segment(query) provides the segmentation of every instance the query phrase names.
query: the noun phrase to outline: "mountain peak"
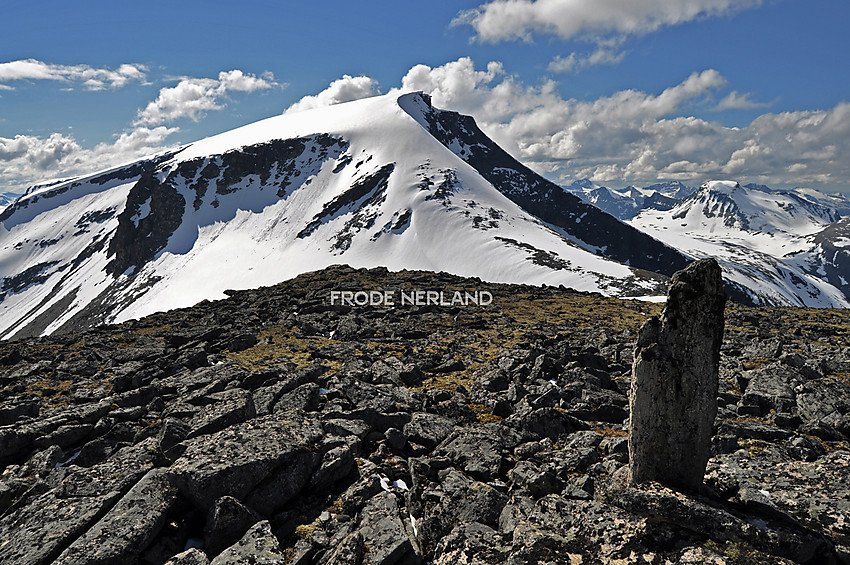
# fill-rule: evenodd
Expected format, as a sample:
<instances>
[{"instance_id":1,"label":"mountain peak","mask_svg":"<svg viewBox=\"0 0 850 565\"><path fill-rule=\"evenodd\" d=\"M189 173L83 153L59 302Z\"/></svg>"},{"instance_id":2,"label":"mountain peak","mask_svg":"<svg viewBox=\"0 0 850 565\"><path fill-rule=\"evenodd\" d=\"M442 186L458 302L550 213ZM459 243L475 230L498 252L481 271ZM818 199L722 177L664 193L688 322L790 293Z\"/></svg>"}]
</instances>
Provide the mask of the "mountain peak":
<instances>
[{"instance_id":1,"label":"mountain peak","mask_svg":"<svg viewBox=\"0 0 850 565\"><path fill-rule=\"evenodd\" d=\"M731 196L738 190L741 189L741 185L737 181L719 180L709 181L700 186L700 192L704 191Z\"/></svg>"},{"instance_id":2,"label":"mountain peak","mask_svg":"<svg viewBox=\"0 0 850 565\"><path fill-rule=\"evenodd\" d=\"M48 187L25 196L0 215L0 337L37 335L86 327L95 323L121 321L224 296L225 289L265 286L333 264L441 271L496 282L561 285L588 291L637 296L664 294L667 276L688 262L681 254L571 196L516 161L482 133L471 117L434 108L422 92L395 93L271 118L189 144L177 151Z\"/></svg>"}]
</instances>

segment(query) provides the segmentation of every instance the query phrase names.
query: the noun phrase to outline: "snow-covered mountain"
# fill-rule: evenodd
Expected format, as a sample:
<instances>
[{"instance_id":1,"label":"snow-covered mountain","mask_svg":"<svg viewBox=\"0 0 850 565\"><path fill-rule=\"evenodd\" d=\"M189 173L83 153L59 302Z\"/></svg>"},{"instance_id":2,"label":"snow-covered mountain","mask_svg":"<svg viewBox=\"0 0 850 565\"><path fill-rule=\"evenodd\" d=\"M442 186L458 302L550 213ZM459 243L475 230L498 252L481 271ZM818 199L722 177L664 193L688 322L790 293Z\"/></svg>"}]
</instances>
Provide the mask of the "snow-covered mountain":
<instances>
[{"instance_id":1,"label":"snow-covered mountain","mask_svg":"<svg viewBox=\"0 0 850 565\"><path fill-rule=\"evenodd\" d=\"M755 185L742 186L734 181L711 181L668 211L646 209L628 223L694 258L713 256L721 262L726 280L738 291L734 294L763 304L826 307L849 307L847 288L836 284L843 276L850 280L847 261L828 272L827 264L841 247L846 233L839 228L846 224L835 210L818 199L802 195L797 191L779 191Z\"/></svg>"},{"instance_id":2,"label":"snow-covered mountain","mask_svg":"<svg viewBox=\"0 0 850 565\"><path fill-rule=\"evenodd\" d=\"M798 252L792 252L785 259L786 263L790 264L811 275L825 280L840 290L850 300L850 217L845 217L823 229L809 238L812 244L808 249Z\"/></svg>"},{"instance_id":3,"label":"snow-covered mountain","mask_svg":"<svg viewBox=\"0 0 850 565\"><path fill-rule=\"evenodd\" d=\"M571 193L611 215L623 220L631 219L643 210L649 208L661 210L669 210L683 199L693 193L695 189L677 181L658 183L645 187L629 186L620 190L613 189L595 184L585 178L574 182L564 188Z\"/></svg>"},{"instance_id":4,"label":"snow-covered mountain","mask_svg":"<svg viewBox=\"0 0 850 565\"><path fill-rule=\"evenodd\" d=\"M12 193L6 192L8 193L0 193L0 212L17 199L19 195Z\"/></svg>"},{"instance_id":5,"label":"snow-covered mountain","mask_svg":"<svg viewBox=\"0 0 850 565\"><path fill-rule=\"evenodd\" d=\"M226 289L265 286L332 264L441 271L501 282L564 285L579 289L628 296L664 294L667 276L687 263L685 256L587 204L521 165L485 136L470 117L433 108L422 93L388 95L264 120L119 168L32 190L0 214L0 337L38 335L142 316L150 313L223 297Z\"/></svg>"},{"instance_id":6,"label":"snow-covered mountain","mask_svg":"<svg viewBox=\"0 0 850 565\"><path fill-rule=\"evenodd\" d=\"M850 216L850 199L846 194L838 193L825 193L811 188L799 187L788 190L784 190L772 189L764 185L750 184L745 184L743 188L757 189L765 192L785 194L792 194L804 200L822 205L835 211L841 217Z\"/></svg>"}]
</instances>

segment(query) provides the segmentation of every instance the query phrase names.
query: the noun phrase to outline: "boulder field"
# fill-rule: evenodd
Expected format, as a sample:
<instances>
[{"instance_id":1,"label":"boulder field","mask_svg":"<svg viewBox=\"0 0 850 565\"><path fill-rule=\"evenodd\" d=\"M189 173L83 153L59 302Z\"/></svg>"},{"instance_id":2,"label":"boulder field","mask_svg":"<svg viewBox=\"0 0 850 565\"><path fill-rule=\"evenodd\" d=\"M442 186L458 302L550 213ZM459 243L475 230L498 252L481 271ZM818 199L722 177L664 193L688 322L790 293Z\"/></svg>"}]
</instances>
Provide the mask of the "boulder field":
<instances>
[{"instance_id":1,"label":"boulder field","mask_svg":"<svg viewBox=\"0 0 850 565\"><path fill-rule=\"evenodd\" d=\"M267 288L228 292L228 298L121 324L50 337L0 342L0 563L20 565L77 564L288 564L763 563L849 563L850 552L850 315L847 311L744 307L726 303L715 418L704 480L698 488L676 490L651 481L629 486L629 392L638 331L662 306L557 288L491 284L440 273L356 269L336 266ZM481 292L493 295L490 304L331 304L331 292L353 292Z\"/></svg>"}]
</instances>

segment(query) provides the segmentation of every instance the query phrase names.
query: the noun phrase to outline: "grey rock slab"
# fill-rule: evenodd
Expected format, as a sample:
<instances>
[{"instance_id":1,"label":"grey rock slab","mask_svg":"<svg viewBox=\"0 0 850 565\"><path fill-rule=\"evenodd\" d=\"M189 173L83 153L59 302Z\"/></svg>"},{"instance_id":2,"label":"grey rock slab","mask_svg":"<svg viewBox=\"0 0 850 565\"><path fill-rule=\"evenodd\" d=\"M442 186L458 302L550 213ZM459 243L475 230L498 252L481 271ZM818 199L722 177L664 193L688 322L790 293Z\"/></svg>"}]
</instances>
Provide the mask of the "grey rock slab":
<instances>
[{"instance_id":1,"label":"grey rock slab","mask_svg":"<svg viewBox=\"0 0 850 565\"><path fill-rule=\"evenodd\" d=\"M815 461L789 461L765 455L753 457L740 452L716 456L709 461L706 483L716 490L734 494L747 489L762 491L776 508L789 515L809 529L822 532L836 544L844 547L844 551L850 551L850 482L850 452L837 450L825 454Z\"/></svg>"},{"instance_id":2,"label":"grey rock slab","mask_svg":"<svg viewBox=\"0 0 850 565\"><path fill-rule=\"evenodd\" d=\"M58 427L50 433L35 439L32 443L38 447L46 447L54 445L64 448L77 444L88 436L93 428L93 424L69 424Z\"/></svg>"},{"instance_id":3,"label":"grey rock slab","mask_svg":"<svg viewBox=\"0 0 850 565\"><path fill-rule=\"evenodd\" d=\"M322 437L322 431L316 418L306 416L286 418L270 415L229 427L214 434L185 441L186 451L169 467L168 475L182 493L200 507L209 509L220 496L233 496L241 500L259 484L270 476L297 452L308 450L316 445Z\"/></svg>"},{"instance_id":4,"label":"grey rock slab","mask_svg":"<svg viewBox=\"0 0 850 565\"><path fill-rule=\"evenodd\" d=\"M84 532L97 520L104 510L116 502L122 494L117 491L110 491L101 496L89 496L76 499L59 498L51 491L40 496L24 508L5 517L0 524L0 562L21 565L40 565L51 563L69 542Z\"/></svg>"},{"instance_id":5,"label":"grey rock slab","mask_svg":"<svg viewBox=\"0 0 850 565\"><path fill-rule=\"evenodd\" d=\"M760 407L762 415L768 413L772 410L779 412L789 412L796 407L796 395L793 388L797 381L803 380L796 376L794 371L781 366L772 366L768 368L763 368L753 375L741 400L742 405Z\"/></svg>"},{"instance_id":6,"label":"grey rock slab","mask_svg":"<svg viewBox=\"0 0 850 565\"><path fill-rule=\"evenodd\" d=\"M823 378L808 382L800 386L797 392L797 406L800 415L804 421L811 421L824 419L834 415L850 414L850 384L834 378Z\"/></svg>"},{"instance_id":7,"label":"grey rock slab","mask_svg":"<svg viewBox=\"0 0 850 565\"><path fill-rule=\"evenodd\" d=\"M434 451L434 456L447 458L471 476L485 482L495 479L499 476L502 468L504 456L512 451L520 442L520 437L509 428L496 424L485 425L456 428Z\"/></svg>"},{"instance_id":8,"label":"grey rock slab","mask_svg":"<svg viewBox=\"0 0 850 565\"><path fill-rule=\"evenodd\" d=\"M719 426L718 435L732 436L737 438L748 439L753 439L772 442L785 440L792 437L792 433L777 426L760 422L743 420L741 421L729 420L724 422Z\"/></svg>"},{"instance_id":9,"label":"grey rock slab","mask_svg":"<svg viewBox=\"0 0 850 565\"><path fill-rule=\"evenodd\" d=\"M392 565L400 562L414 552L413 547L401 518L397 498L390 492L381 492L369 501L362 513L363 517L358 531L369 550L364 556L364 564L375 565ZM421 562L420 558L412 562Z\"/></svg>"},{"instance_id":10,"label":"grey rock slab","mask_svg":"<svg viewBox=\"0 0 850 565\"><path fill-rule=\"evenodd\" d=\"M206 524L204 529L205 549L208 554L215 555L225 548L237 542L251 526L260 521L260 517L236 499L229 496L225 496L218 499L208 513Z\"/></svg>"},{"instance_id":11,"label":"grey rock slab","mask_svg":"<svg viewBox=\"0 0 850 565\"><path fill-rule=\"evenodd\" d=\"M418 522L419 538L426 551L431 550L457 525L472 522L476 522L490 526L495 526L508 499L506 495L487 484L472 480L456 469L450 468L439 472L439 487L434 488L422 497L435 502L426 502L421 518Z\"/></svg>"},{"instance_id":12,"label":"grey rock slab","mask_svg":"<svg viewBox=\"0 0 850 565\"><path fill-rule=\"evenodd\" d=\"M52 562L74 540L89 529L98 520L143 476L152 469L157 456L155 443L152 438L137 445L121 449L104 462L91 468L67 467L66 474L57 487L34 498L25 505L0 519L0 563L13 563L17 565L39 565Z\"/></svg>"},{"instance_id":13,"label":"grey rock slab","mask_svg":"<svg viewBox=\"0 0 850 565\"><path fill-rule=\"evenodd\" d=\"M110 404L105 401L78 406L74 406L53 410L43 414L41 418L27 422L19 426L12 425L0 427L0 467L12 462L15 458L27 455L27 451L33 448L35 441L42 447L46 447L52 444L68 445L80 439L80 429L86 434L92 431L90 427L83 431L83 427L93 424L110 410Z\"/></svg>"},{"instance_id":14,"label":"grey rock slab","mask_svg":"<svg viewBox=\"0 0 850 565\"><path fill-rule=\"evenodd\" d=\"M361 440L367 435L371 429L370 425L360 420L339 418L322 419L322 428L327 435L340 436L353 436Z\"/></svg>"},{"instance_id":15,"label":"grey rock slab","mask_svg":"<svg viewBox=\"0 0 850 565\"><path fill-rule=\"evenodd\" d=\"M368 501L374 496L382 491L380 480L379 471L376 465L367 460L357 460L360 478L345 490L340 497L342 504L342 513L350 515L354 515L361 511Z\"/></svg>"},{"instance_id":16,"label":"grey rock slab","mask_svg":"<svg viewBox=\"0 0 850 565\"><path fill-rule=\"evenodd\" d=\"M456 427L453 421L445 417L434 414L419 412L412 414L410 422L404 426L404 433L408 439L424 446L428 449L432 449L442 442Z\"/></svg>"},{"instance_id":17,"label":"grey rock slab","mask_svg":"<svg viewBox=\"0 0 850 565\"><path fill-rule=\"evenodd\" d=\"M671 523L706 536L720 543L746 543L763 552L805 563L835 563L835 550L832 544L822 536L802 528L789 525L785 519L778 522L762 517L740 517L725 509L697 498L688 497L656 484L648 487L627 489L619 495L616 504L627 511Z\"/></svg>"},{"instance_id":18,"label":"grey rock slab","mask_svg":"<svg viewBox=\"0 0 850 565\"><path fill-rule=\"evenodd\" d=\"M551 465L538 463L529 461L519 461L515 467L508 472L508 479L512 482L514 486L525 490L532 496L536 498L559 491L563 486Z\"/></svg>"},{"instance_id":19,"label":"grey rock slab","mask_svg":"<svg viewBox=\"0 0 850 565\"><path fill-rule=\"evenodd\" d=\"M290 391L282 395L275 403L272 409L273 412L289 412L296 413L313 412L318 408L320 395L319 394L319 385L315 383L305 383Z\"/></svg>"},{"instance_id":20,"label":"grey rock slab","mask_svg":"<svg viewBox=\"0 0 850 565\"><path fill-rule=\"evenodd\" d=\"M191 420L189 438L205 435L219 431L229 426L246 421L256 416L256 412L251 392L246 390L236 388L212 394L210 398L215 401L203 407Z\"/></svg>"},{"instance_id":21,"label":"grey rock slab","mask_svg":"<svg viewBox=\"0 0 850 565\"><path fill-rule=\"evenodd\" d=\"M487 565L504 563L509 555L505 550L509 543L505 536L485 525L475 522L471 523L458 525L438 544L433 561L434 565L453 565L461 563L469 565Z\"/></svg>"},{"instance_id":22,"label":"grey rock slab","mask_svg":"<svg viewBox=\"0 0 850 565\"><path fill-rule=\"evenodd\" d=\"M163 565L209 565L209 560L204 552L196 548L192 548L175 555Z\"/></svg>"},{"instance_id":23,"label":"grey rock slab","mask_svg":"<svg viewBox=\"0 0 850 565\"><path fill-rule=\"evenodd\" d=\"M396 428L389 428L385 433L387 445L396 452L401 452L407 443L407 436L400 430Z\"/></svg>"},{"instance_id":24,"label":"grey rock slab","mask_svg":"<svg viewBox=\"0 0 850 565\"><path fill-rule=\"evenodd\" d=\"M54 563L56 565L74 565L80 563L92 565L119 563L131 558L145 548L164 525L168 511L176 500L176 490L168 481L162 469L154 469L146 475L121 498L109 512L64 551Z\"/></svg>"},{"instance_id":25,"label":"grey rock slab","mask_svg":"<svg viewBox=\"0 0 850 565\"><path fill-rule=\"evenodd\" d=\"M526 442L546 438L556 440L577 431L588 429L588 425L577 418L552 407L541 407L524 414L516 414L507 419L505 423L518 429Z\"/></svg>"},{"instance_id":26,"label":"grey rock slab","mask_svg":"<svg viewBox=\"0 0 850 565\"><path fill-rule=\"evenodd\" d=\"M355 467L355 460L350 447L347 445L341 445L326 452L323 456L320 466L313 475L310 481L310 488L319 490L326 489L338 481L351 474Z\"/></svg>"},{"instance_id":27,"label":"grey rock slab","mask_svg":"<svg viewBox=\"0 0 850 565\"><path fill-rule=\"evenodd\" d=\"M787 451L792 458L804 461L814 461L826 454L826 450L822 443L818 440L807 436L798 436L788 441L785 446Z\"/></svg>"},{"instance_id":28,"label":"grey rock slab","mask_svg":"<svg viewBox=\"0 0 850 565\"><path fill-rule=\"evenodd\" d=\"M290 452L280 466L275 469L245 497L245 502L248 507L265 516L270 516L305 489L321 461L320 454L309 449L300 448Z\"/></svg>"},{"instance_id":29,"label":"grey rock slab","mask_svg":"<svg viewBox=\"0 0 850 565\"><path fill-rule=\"evenodd\" d=\"M250 528L238 542L226 549L211 561L211 565L282 565L287 563L277 539L272 532L268 521L261 521Z\"/></svg>"},{"instance_id":30,"label":"grey rock slab","mask_svg":"<svg viewBox=\"0 0 850 565\"><path fill-rule=\"evenodd\" d=\"M365 549L362 537L359 532L355 531L345 536L337 543L332 546L319 562L319 565L359 565L363 562L364 550Z\"/></svg>"},{"instance_id":31,"label":"grey rock slab","mask_svg":"<svg viewBox=\"0 0 850 565\"><path fill-rule=\"evenodd\" d=\"M15 423L25 418L30 418L38 416L40 408L40 404L37 399L17 398L6 400L0 408L0 426L3 426Z\"/></svg>"}]
</instances>

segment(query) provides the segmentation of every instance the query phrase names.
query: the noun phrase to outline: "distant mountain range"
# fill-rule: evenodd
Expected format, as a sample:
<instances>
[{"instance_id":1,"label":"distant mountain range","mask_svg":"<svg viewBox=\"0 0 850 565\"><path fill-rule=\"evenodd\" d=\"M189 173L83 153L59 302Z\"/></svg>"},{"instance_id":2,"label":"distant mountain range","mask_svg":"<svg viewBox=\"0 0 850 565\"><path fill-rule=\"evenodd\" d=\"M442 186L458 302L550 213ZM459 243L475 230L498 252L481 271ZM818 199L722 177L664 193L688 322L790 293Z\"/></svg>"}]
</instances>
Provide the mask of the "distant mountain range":
<instances>
[{"instance_id":1,"label":"distant mountain range","mask_svg":"<svg viewBox=\"0 0 850 565\"><path fill-rule=\"evenodd\" d=\"M650 208L661 210L666 210L672 208L682 199L695 192L696 188L689 186L677 181L658 183L642 188L631 186L618 190L595 184L585 178L574 182L564 187L569 192L576 195L583 200L622 220L631 219L643 209Z\"/></svg>"},{"instance_id":2,"label":"distant mountain range","mask_svg":"<svg viewBox=\"0 0 850 565\"><path fill-rule=\"evenodd\" d=\"M10 192L5 193L0 193L0 213L6 207L10 204L14 202L20 195Z\"/></svg>"},{"instance_id":3,"label":"distant mountain range","mask_svg":"<svg viewBox=\"0 0 850 565\"><path fill-rule=\"evenodd\" d=\"M742 186L734 181L711 181L667 210L645 209L627 223L694 258L713 256L720 261L734 297L767 305L794 305L818 307L850 307L850 257L845 249L850 243L847 219L842 219L840 213L846 201L841 197L800 190L780 191L757 185Z\"/></svg>"},{"instance_id":4,"label":"distant mountain range","mask_svg":"<svg viewBox=\"0 0 850 565\"><path fill-rule=\"evenodd\" d=\"M563 188L585 201L622 220L628 220L636 216L644 209L670 210L699 189L696 187L687 185L679 181L662 182L643 187L629 186L623 189L614 189L596 184L587 179L579 179ZM805 200L818 203L835 211L842 217L850 215L850 201L845 194L826 194L810 188L796 188L789 190L772 189L764 185L746 184L742 188L773 194L793 194Z\"/></svg>"}]
</instances>

